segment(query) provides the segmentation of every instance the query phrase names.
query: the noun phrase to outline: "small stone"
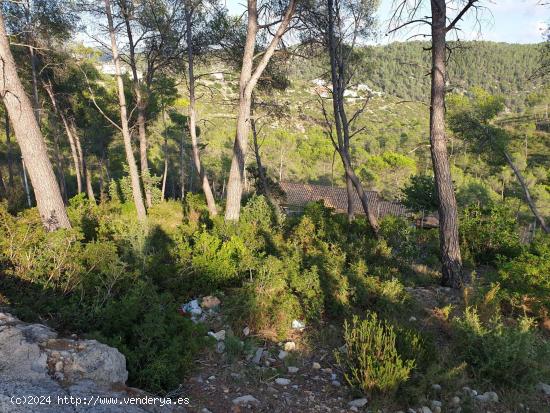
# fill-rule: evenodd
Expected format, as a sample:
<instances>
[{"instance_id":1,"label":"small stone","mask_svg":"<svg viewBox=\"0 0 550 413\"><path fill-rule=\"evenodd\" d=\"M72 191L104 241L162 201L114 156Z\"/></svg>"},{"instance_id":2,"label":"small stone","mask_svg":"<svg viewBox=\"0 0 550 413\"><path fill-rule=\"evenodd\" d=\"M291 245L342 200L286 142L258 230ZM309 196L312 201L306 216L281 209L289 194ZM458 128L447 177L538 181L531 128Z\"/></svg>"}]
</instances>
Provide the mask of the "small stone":
<instances>
[{"instance_id":1,"label":"small stone","mask_svg":"<svg viewBox=\"0 0 550 413\"><path fill-rule=\"evenodd\" d=\"M442 408L440 406L436 406L432 408L433 413L440 413L442 412Z\"/></svg>"},{"instance_id":2,"label":"small stone","mask_svg":"<svg viewBox=\"0 0 550 413\"><path fill-rule=\"evenodd\" d=\"M265 359L264 364L266 367L270 367L271 366L271 362L268 360L266 360Z\"/></svg>"},{"instance_id":3,"label":"small stone","mask_svg":"<svg viewBox=\"0 0 550 413\"><path fill-rule=\"evenodd\" d=\"M475 399L480 402L485 403L490 401L489 397L485 394L480 394L475 396Z\"/></svg>"},{"instance_id":4,"label":"small stone","mask_svg":"<svg viewBox=\"0 0 550 413\"><path fill-rule=\"evenodd\" d=\"M355 399L349 402L348 405L351 407L356 407L360 408L365 406L368 402L368 399L366 398L358 398L360 399Z\"/></svg>"},{"instance_id":5,"label":"small stone","mask_svg":"<svg viewBox=\"0 0 550 413\"><path fill-rule=\"evenodd\" d=\"M419 410L420 413L432 413L432 410L428 407L426 406L422 406Z\"/></svg>"},{"instance_id":6,"label":"small stone","mask_svg":"<svg viewBox=\"0 0 550 413\"><path fill-rule=\"evenodd\" d=\"M245 405L257 405L261 402L260 401L251 395L244 395L233 399L232 403L236 405L244 406Z\"/></svg>"},{"instance_id":7,"label":"small stone","mask_svg":"<svg viewBox=\"0 0 550 413\"><path fill-rule=\"evenodd\" d=\"M456 406L458 406L460 404L461 400L458 396L454 396L451 400L451 405Z\"/></svg>"},{"instance_id":8,"label":"small stone","mask_svg":"<svg viewBox=\"0 0 550 413\"><path fill-rule=\"evenodd\" d=\"M293 351L295 350L296 346L295 342L291 341L287 342L286 342L283 347L284 351L288 352Z\"/></svg>"},{"instance_id":9,"label":"small stone","mask_svg":"<svg viewBox=\"0 0 550 413\"><path fill-rule=\"evenodd\" d=\"M222 354L225 350L225 345L223 341L219 341L217 344L216 349L217 353Z\"/></svg>"},{"instance_id":10,"label":"small stone","mask_svg":"<svg viewBox=\"0 0 550 413\"><path fill-rule=\"evenodd\" d=\"M351 406L350 409L352 411L357 412L359 411L357 407L355 406Z\"/></svg>"},{"instance_id":11,"label":"small stone","mask_svg":"<svg viewBox=\"0 0 550 413\"><path fill-rule=\"evenodd\" d=\"M299 369L298 367L290 366L288 368L288 372L293 374L297 373Z\"/></svg>"},{"instance_id":12,"label":"small stone","mask_svg":"<svg viewBox=\"0 0 550 413\"><path fill-rule=\"evenodd\" d=\"M417 320L417 318L413 316L412 315L409 319L410 322L416 322Z\"/></svg>"},{"instance_id":13,"label":"small stone","mask_svg":"<svg viewBox=\"0 0 550 413\"><path fill-rule=\"evenodd\" d=\"M221 330L216 333L212 332L208 332L208 335L214 338L218 341L222 341L225 340L226 333L225 330Z\"/></svg>"},{"instance_id":14,"label":"small stone","mask_svg":"<svg viewBox=\"0 0 550 413\"><path fill-rule=\"evenodd\" d=\"M55 364L55 371L59 372L60 371L63 369L63 362L61 361L57 361Z\"/></svg>"},{"instance_id":15,"label":"small stone","mask_svg":"<svg viewBox=\"0 0 550 413\"><path fill-rule=\"evenodd\" d=\"M332 374L332 369L330 368L323 368L321 371L325 373Z\"/></svg>"},{"instance_id":16,"label":"small stone","mask_svg":"<svg viewBox=\"0 0 550 413\"><path fill-rule=\"evenodd\" d=\"M319 370L321 369L321 365L317 362L313 362L312 367L315 370Z\"/></svg>"},{"instance_id":17,"label":"small stone","mask_svg":"<svg viewBox=\"0 0 550 413\"><path fill-rule=\"evenodd\" d=\"M217 297L213 296L205 296L207 297L203 297L203 298L200 305L203 309L212 309L219 306L221 302Z\"/></svg>"},{"instance_id":18,"label":"small stone","mask_svg":"<svg viewBox=\"0 0 550 413\"><path fill-rule=\"evenodd\" d=\"M546 395L550 395L550 385L547 384L542 382L539 382L536 387L536 391L537 390L545 394Z\"/></svg>"},{"instance_id":19,"label":"small stone","mask_svg":"<svg viewBox=\"0 0 550 413\"><path fill-rule=\"evenodd\" d=\"M442 402L437 400L432 400L431 403L432 408L436 406L440 407L442 406Z\"/></svg>"},{"instance_id":20,"label":"small stone","mask_svg":"<svg viewBox=\"0 0 550 413\"><path fill-rule=\"evenodd\" d=\"M213 376L208 377L207 381L208 380L210 381L215 380L215 376L211 375Z\"/></svg>"},{"instance_id":21,"label":"small stone","mask_svg":"<svg viewBox=\"0 0 550 413\"><path fill-rule=\"evenodd\" d=\"M289 385L291 381L289 379L283 378L277 378L275 381L275 383L283 386Z\"/></svg>"},{"instance_id":22,"label":"small stone","mask_svg":"<svg viewBox=\"0 0 550 413\"><path fill-rule=\"evenodd\" d=\"M475 396L476 400L477 400L483 403L492 402L498 402L498 395L494 392L486 392L482 394L480 394Z\"/></svg>"},{"instance_id":23,"label":"small stone","mask_svg":"<svg viewBox=\"0 0 550 413\"><path fill-rule=\"evenodd\" d=\"M337 379L337 375L333 373L331 375L331 380L336 380Z\"/></svg>"},{"instance_id":24,"label":"small stone","mask_svg":"<svg viewBox=\"0 0 550 413\"><path fill-rule=\"evenodd\" d=\"M278 355L278 357L280 360L284 360L288 355L288 352L287 351L281 350Z\"/></svg>"},{"instance_id":25,"label":"small stone","mask_svg":"<svg viewBox=\"0 0 550 413\"><path fill-rule=\"evenodd\" d=\"M433 390L437 392L440 392L442 389L441 385L437 384L433 384L432 387Z\"/></svg>"},{"instance_id":26,"label":"small stone","mask_svg":"<svg viewBox=\"0 0 550 413\"><path fill-rule=\"evenodd\" d=\"M201 413L212 413L209 409L205 408L203 408L202 410L201 408Z\"/></svg>"},{"instance_id":27,"label":"small stone","mask_svg":"<svg viewBox=\"0 0 550 413\"><path fill-rule=\"evenodd\" d=\"M258 348L255 353L253 360L252 360L254 364L255 364L259 365L263 354L264 349L262 348Z\"/></svg>"},{"instance_id":28,"label":"small stone","mask_svg":"<svg viewBox=\"0 0 550 413\"><path fill-rule=\"evenodd\" d=\"M340 387L341 385L341 383L337 380L333 380L331 383L332 385L336 387Z\"/></svg>"},{"instance_id":29,"label":"small stone","mask_svg":"<svg viewBox=\"0 0 550 413\"><path fill-rule=\"evenodd\" d=\"M243 331L242 330L244 336L248 336L250 333L250 329L248 326L244 328Z\"/></svg>"},{"instance_id":30,"label":"small stone","mask_svg":"<svg viewBox=\"0 0 550 413\"><path fill-rule=\"evenodd\" d=\"M298 330L302 330L305 329L305 324L302 322L298 320L293 320L291 325L292 329Z\"/></svg>"}]
</instances>

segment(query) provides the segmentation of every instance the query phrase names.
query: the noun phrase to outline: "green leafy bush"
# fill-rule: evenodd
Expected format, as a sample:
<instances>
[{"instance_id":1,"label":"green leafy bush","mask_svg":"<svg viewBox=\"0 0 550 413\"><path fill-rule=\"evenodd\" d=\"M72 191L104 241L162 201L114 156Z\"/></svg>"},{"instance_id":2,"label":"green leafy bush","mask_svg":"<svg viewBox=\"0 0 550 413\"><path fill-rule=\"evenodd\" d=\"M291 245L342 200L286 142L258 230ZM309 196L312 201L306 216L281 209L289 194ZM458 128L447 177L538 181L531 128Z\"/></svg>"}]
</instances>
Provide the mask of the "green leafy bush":
<instances>
[{"instance_id":1,"label":"green leafy bush","mask_svg":"<svg viewBox=\"0 0 550 413\"><path fill-rule=\"evenodd\" d=\"M478 206L472 206L464 210L460 222L460 230L462 245L462 249L466 256L470 256L476 264L495 264L499 255L510 257L514 257L520 253L522 249L517 229L517 221L510 208L505 205L495 205L487 208Z\"/></svg>"},{"instance_id":2,"label":"green leafy bush","mask_svg":"<svg viewBox=\"0 0 550 413\"><path fill-rule=\"evenodd\" d=\"M205 341L205 331L177 313L177 304L169 294L157 292L154 286L146 282L137 282L116 300L109 301L99 315L95 325L97 330L91 334L99 340L117 348L126 356L129 373L129 382L134 386L141 387L153 392L164 392L176 388L193 365L193 358Z\"/></svg>"},{"instance_id":3,"label":"green leafy bush","mask_svg":"<svg viewBox=\"0 0 550 413\"><path fill-rule=\"evenodd\" d=\"M480 318L475 307L467 307L464 316L453 320L453 325L455 329L455 349L459 359L467 363L471 374L480 381L492 383L494 385L516 387L520 385L527 386L534 383L545 374L541 368L549 354L548 344L544 344L536 335L533 328L533 320L526 318L520 319L517 326L506 326L497 316L485 323Z\"/></svg>"},{"instance_id":4,"label":"green leafy bush","mask_svg":"<svg viewBox=\"0 0 550 413\"><path fill-rule=\"evenodd\" d=\"M518 256L508 261L503 260L499 265L498 276L498 281L506 298L513 308L523 312L527 310L530 314L538 316L547 317L550 310L550 236L541 236L534 241L527 249Z\"/></svg>"},{"instance_id":5,"label":"green leafy bush","mask_svg":"<svg viewBox=\"0 0 550 413\"><path fill-rule=\"evenodd\" d=\"M252 329L268 336L285 337L290 328L292 320L301 316L300 303L297 296L291 292L288 286L288 272L296 270L296 263L288 259L284 260L269 255L261 264L253 278L229 298L227 307L230 318L236 326L242 328L242 325L247 325Z\"/></svg>"},{"instance_id":6,"label":"green leafy bush","mask_svg":"<svg viewBox=\"0 0 550 413\"><path fill-rule=\"evenodd\" d=\"M408 379L415 364L415 360L403 360L399 354L396 345L396 335L392 326L386 322L378 320L376 313L367 313L367 317L361 321L357 316L353 317L351 324L346 321L344 327L345 353L335 352L335 356L340 366L344 369L346 381L353 387L368 393L373 391L388 392L394 391L400 384Z\"/></svg>"}]
</instances>

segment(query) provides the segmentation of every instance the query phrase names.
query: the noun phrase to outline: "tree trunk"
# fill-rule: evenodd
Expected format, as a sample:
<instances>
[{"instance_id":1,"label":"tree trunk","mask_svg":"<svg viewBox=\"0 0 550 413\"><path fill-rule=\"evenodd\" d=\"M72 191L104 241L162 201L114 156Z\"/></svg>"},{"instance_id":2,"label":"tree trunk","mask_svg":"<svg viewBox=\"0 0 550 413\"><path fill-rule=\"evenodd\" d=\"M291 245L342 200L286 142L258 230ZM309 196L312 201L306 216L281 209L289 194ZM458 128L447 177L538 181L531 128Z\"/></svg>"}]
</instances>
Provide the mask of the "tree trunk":
<instances>
[{"instance_id":1,"label":"tree trunk","mask_svg":"<svg viewBox=\"0 0 550 413\"><path fill-rule=\"evenodd\" d=\"M121 123L122 132L131 181L132 191L134 202L136 207L138 220L142 222L146 221L146 212L141 190L139 175L135 160L131 143L131 139L128 122L128 118L125 94L123 80L121 75L120 60L116 39L111 7L110 0L104 0L107 17L113 57L113 62L115 66L115 75L117 82Z\"/></svg>"},{"instance_id":2,"label":"tree trunk","mask_svg":"<svg viewBox=\"0 0 550 413\"><path fill-rule=\"evenodd\" d=\"M255 107L254 96L251 108L251 127L253 139L254 151L258 172L259 179L260 183L260 190L259 192L269 198L269 190L267 182L267 179L264 168L261 161L260 150L258 142L258 132L256 126L256 121L254 115L254 105Z\"/></svg>"},{"instance_id":3,"label":"tree trunk","mask_svg":"<svg viewBox=\"0 0 550 413\"><path fill-rule=\"evenodd\" d=\"M152 205L152 201L150 174L148 165L147 150L146 119L146 105L142 93L137 70L137 63L135 53L135 46L130 21L131 17L126 1L120 2L122 8L122 12L127 33L129 49L129 64L132 72L134 92L136 101L138 133L140 149L140 159L141 175L144 188L146 204L149 209Z\"/></svg>"},{"instance_id":4,"label":"tree trunk","mask_svg":"<svg viewBox=\"0 0 550 413\"><path fill-rule=\"evenodd\" d=\"M248 147L248 136L250 123L251 97L254 88L259 78L263 72L281 39L287 29L296 7L296 0L291 0L276 32L273 36L269 45L263 54L258 66L253 71L254 52L258 30L258 13L256 0L248 0L248 17L246 38L239 84L239 103L237 119L236 137L234 143L232 161L228 180L225 219L229 221L237 221L240 216L241 201L243 189L243 182L245 170L245 159Z\"/></svg>"},{"instance_id":5,"label":"tree trunk","mask_svg":"<svg viewBox=\"0 0 550 413\"><path fill-rule=\"evenodd\" d=\"M47 93L51 101L55 114L61 118L70 146L73 161L73 165L75 170L75 174L77 181L77 192L80 193L82 192L82 173L78 154L73 136L68 122L63 111L59 110L53 89L51 83L43 82L43 86Z\"/></svg>"},{"instance_id":6,"label":"tree trunk","mask_svg":"<svg viewBox=\"0 0 550 413\"><path fill-rule=\"evenodd\" d=\"M442 285L454 288L461 288L465 281L463 277L462 264L459 241L457 207L451 175L448 157L445 133L445 89L446 67L446 5L445 0L431 0L432 22L431 30L432 38L431 102L430 111L430 134L431 152L435 181L439 202L440 245L442 264Z\"/></svg>"},{"instance_id":7,"label":"tree trunk","mask_svg":"<svg viewBox=\"0 0 550 413\"><path fill-rule=\"evenodd\" d=\"M185 197L185 173L184 152L184 134L181 135L180 144L180 194L182 203Z\"/></svg>"},{"instance_id":8,"label":"tree trunk","mask_svg":"<svg viewBox=\"0 0 550 413\"><path fill-rule=\"evenodd\" d=\"M7 155L8 177L8 184L11 189L14 184L13 162L12 158L11 147L11 136L9 116L6 108L5 115L5 129L7 148Z\"/></svg>"},{"instance_id":9,"label":"tree trunk","mask_svg":"<svg viewBox=\"0 0 550 413\"><path fill-rule=\"evenodd\" d=\"M193 37L192 28L193 13L191 1L187 0L185 13L187 34L186 32L188 59L188 76L189 94L188 123L191 140L193 161L207 202L209 213L212 217L217 215L217 209L212 191L205 171L201 164L199 146L196 131L196 102L195 91Z\"/></svg>"},{"instance_id":10,"label":"tree trunk","mask_svg":"<svg viewBox=\"0 0 550 413\"><path fill-rule=\"evenodd\" d=\"M345 87L344 76L344 67L345 63L343 59L342 52L338 53L334 29L337 20L339 20L339 16L334 15L334 5L333 0L327 0L327 8L329 17L328 36L328 45L331 68L332 94L333 111L337 142L333 142L336 150L340 156L343 164L346 176L346 183L349 200L350 189L349 180L355 189L361 201L362 206L369 223L375 234L378 234L379 227L377 219L370 208L367 196L358 177L356 175L351 164L351 158L349 152L349 142L350 138L349 125L344 106L344 91ZM348 218L350 218L349 212L352 207L348 205Z\"/></svg>"},{"instance_id":11,"label":"tree trunk","mask_svg":"<svg viewBox=\"0 0 550 413\"><path fill-rule=\"evenodd\" d=\"M34 48L31 46L29 46L31 61L32 86L33 92L33 105L35 116L39 126L40 126L40 104L38 90L38 73L37 75L38 67L37 69L38 64L37 57Z\"/></svg>"},{"instance_id":12,"label":"tree trunk","mask_svg":"<svg viewBox=\"0 0 550 413\"><path fill-rule=\"evenodd\" d=\"M162 183L161 194L161 200L165 200L166 190L167 179L168 167L168 143L167 139L166 120L166 116L165 109L164 106L162 111L163 129L163 133L164 137L163 148L164 166Z\"/></svg>"},{"instance_id":13,"label":"tree trunk","mask_svg":"<svg viewBox=\"0 0 550 413\"><path fill-rule=\"evenodd\" d=\"M23 158L27 160L27 166L35 193L38 209L45 227L50 231L62 228L69 228L70 224L53 169L47 154L47 149L31 104L17 74L16 65L11 52L3 17L0 13L0 58L3 63L3 69L0 73L0 94L8 111L14 130L16 138L20 146Z\"/></svg>"},{"instance_id":14,"label":"tree trunk","mask_svg":"<svg viewBox=\"0 0 550 413\"><path fill-rule=\"evenodd\" d=\"M348 222L352 222L355 218L354 214L353 201L353 193L354 189L353 184L349 176L346 173L346 180L347 202L347 210Z\"/></svg>"},{"instance_id":15,"label":"tree trunk","mask_svg":"<svg viewBox=\"0 0 550 413\"><path fill-rule=\"evenodd\" d=\"M86 193L88 198L91 203L96 204L95 194L94 193L92 183L92 177L91 172L87 166L86 157L83 150L77 128L74 122L74 119L70 119L69 130L74 140L80 164L81 175L85 178L86 184ZM101 190L100 188L100 198L101 196ZM100 170L100 175L102 172Z\"/></svg>"},{"instance_id":16,"label":"tree trunk","mask_svg":"<svg viewBox=\"0 0 550 413\"><path fill-rule=\"evenodd\" d=\"M59 136L60 132L58 123L52 114L50 113L49 119L51 124L53 127L53 132L54 154L56 164L58 179L59 185L60 183L61 194L65 204L69 203L68 202L68 196L67 192L66 179L64 169L64 164L60 149L59 140Z\"/></svg>"},{"instance_id":17,"label":"tree trunk","mask_svg":"<svg viewBox=\"0 0 550 413\"><path fill-rule=\"evenodd\" d=\"M523 190L525 199L529 206L532 212L540 226L547 235L550 231L550 230L546 224L544 219L538 210L534 201L531 196L529 189L521 173L515 164L512 158L508 152L504 150L503 152L506 159L509 165L512 169L518 180Z\"/></svg>"}]
</instances>

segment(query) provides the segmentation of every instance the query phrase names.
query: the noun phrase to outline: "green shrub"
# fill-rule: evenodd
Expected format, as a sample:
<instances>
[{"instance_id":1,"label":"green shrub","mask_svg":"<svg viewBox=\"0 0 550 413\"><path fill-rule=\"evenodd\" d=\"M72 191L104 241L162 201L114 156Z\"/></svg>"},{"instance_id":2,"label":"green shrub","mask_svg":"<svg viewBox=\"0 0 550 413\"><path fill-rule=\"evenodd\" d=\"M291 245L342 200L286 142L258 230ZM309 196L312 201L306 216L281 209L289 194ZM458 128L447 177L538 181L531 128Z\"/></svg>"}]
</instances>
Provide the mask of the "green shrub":
<instances>
[{"instance_id":1,"label":"green shrub","mask_svg":"<svg viewBox=\"0 0 550 413\"><path fill-rule=\"evenodd\" d=\"M507 326L497 317L487 322L482 322L475 307L467 307L464 316L453 320L453 325L455 329L455 350L460 360L466 362L473 377L482 382L488 382L494 385L516 387L521 385L528 386L539 380L544 373L541 368L549 354L548 344L544 344L535 334L532 320L527 318L520 319L517 326Z\"/></svg>"},{"instance_id":2,"label":"green shrub","mask_svg":"<svg viewBox=\"0 0 550 413\"><path fill-rule=\"evenodd\" d=\"M550 236L541 236L534 241L528 248L528 249L512 260L500 262L498 276L498 281L506 298L513 308L524 312L527 310L530 314L538 316L546 317L550 311Z\"/></svg>"},{"instance_id":3,"label":"green shrub","mask_svg":"<svg viewBox=\"0 0 550 413\"><path fill-rule=\"evenodd\" d=\"M358 317L354 316L351 323L345 322L344 327L345 353L341 354L337 350L335 354L338 364L344 369L346 381L353 387L367 393L377 391L385 393L394 391L400 384L408 379L415 364L415 360L403 360L396 349L396 335L392 326L385 322L379 321L375 313L367 313L367 317L360 321Z\"/></svg>"},{"instance_id":4,"label":"green shrub","mask_svg":"<svg viewBox=\"0 0 550 413\"><path fill-rule=\"evenodd\" d=\"M243 325L247 325L253 330L268 336L275 336L279 338L285 338L290 328L293 319L300 318L302 314L298 297L290 291L288 284L288 272L296 271L296 263L289 259L280 259L269 255L260 265L252 280L248 282L233 295L228 301L227 310L230 318L235 325L235 329L241 330Z\"/></svg>"},{"instance_id":5,"label":"green shrub","mask_svg":"<svg viewBox=\"0 0 550 413\"><path fill-rule=\"evenodd\" d=\"M103 342L116 347L126 356L129 373L129 384L155 393L168 391L177 387L192 367L194 357L206 339L204 330L179 314L177 310L177 305L169 294L158 293L153 285L145 282L137 282L116 300L109 301L97 316L96 329L92 336Z\"/></svg>"},{"instance_id":6,"label":"green shrub","mask_svg":"<svg viewBox=\"0 0 550 413\"><path fill-rule=\"evenodd\" d=\"M488 208L473 206L465 209L460 221L460 230L462 245L462 249L466 256L470 256L476 264L495 264L499 255L510 257L518 256L522 249L517 229L517 221L511 209L505 205L496 205Z\"/></svg>"}]
</instances>

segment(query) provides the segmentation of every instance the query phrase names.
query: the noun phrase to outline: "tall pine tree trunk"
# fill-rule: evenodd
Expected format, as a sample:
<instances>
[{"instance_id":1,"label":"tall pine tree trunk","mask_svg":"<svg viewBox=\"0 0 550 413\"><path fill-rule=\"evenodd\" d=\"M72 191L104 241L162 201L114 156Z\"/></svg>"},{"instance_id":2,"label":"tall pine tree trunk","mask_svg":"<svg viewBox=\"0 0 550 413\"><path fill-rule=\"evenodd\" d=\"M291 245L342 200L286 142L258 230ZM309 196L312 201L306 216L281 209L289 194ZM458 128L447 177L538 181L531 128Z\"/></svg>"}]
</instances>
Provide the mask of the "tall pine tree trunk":
<instances>
[{"instance_id":1,"label":"tall pine tree trunk","mask_svg":"<svg viewBox=\"0 0 550 413\"><path fill-rule=\"evenodd\" d=\"M8 184L11 189L14 184L13 162L12 158L11 145L11 136L9 116L6 108L5 115L5 129L7 148L7 155L8 177Z\"/></svg>"},{"instance_id":2,"label":"tall pine tree trunk","mask_svg":"<svg viewBox=\"0 0 550 413\"><path fill-rule=\"evenodd\" d=\"M245 174L245 162L248 145L248 137L250 126L250 116L252 100L251 96L255 86L272 56L282 37L286 31L296 9L296 0L291 0L286 10L277 30L272 37L269 45L264 52L258 65L253 70L254 55L257 34L259 30L257 0L248 0L248 12L247 31L239 83L239 102L237 120L236 134L234 143L232 160L227 187L225 220L230 221L235 221L239 220L243 187L243 181Z\"/></svg>"},{"instance_id":3,"label":"tall pine tree trunk","mask_svg":"<svg viewBox=\"0 0 550 413\"><path fill-rule=\"evenodd\" d=\"M351 159L349 151L349 142L350 138L349 123L346 114L344 103L345 76L344 69L345 63L342 51L338 49L336 42L336 36L334 30L340 18L335 12L333 0L327 0L327 8L329 20L328 33L328 43L331 71L333 112L336 134L335 148L341 158L345 172L348 200L350 197L350 183L353 185L359 197L366 216L373 231L377 234L379 229L378 221L369 204L367 196L359 179L356 175L351 163ZM351 219L350 211L351 205L348 205L348 219ZM338 8L336 8L336 13L338 13Z\"/></svg>"},{"instance_id":4,"label":"tall pine tree trunk","mask_svg":"<svg viewBox=\"0 0 550 413\"><path fill-rule=\"evenodd\" d=\"M47 93L49 97L52 104L55 114L61 118L69 143L71 151L77 184L77 192L80 193L82 192L82 173L80 165L80 162L74 139L69 124L65 115L62 110L59 109L51 83L47 82L43 82L43 86Z\"/></svg>"},{"instance_id":5,"label":"tall pine tree trunk","mask_svg":"<svg viewBox=\"0 0 550 413\"><path fill-rule=\"evenodd\" d=\"M508 152L504 150L504 155L509 165L513 171L524 193L524 197L537 221L544 232L548 234L550 231L543 217L538 210L534 201L531 196L529 189L521 173L515 164L512 158Z\"/></svg>"},{"instance_id":6,"label":"tall pine tree trunk","mask_svg":"<svg viewBox=\"0 0 550 413\"><path fill-rule=\"evenodd\" d=\"M146 115L146 105L143 97L137 69L137 64L134 41L130 21L132 17L126 1L120 2L127 33L129 49L129 64L132 72L134 92L136 101L137 115L137 122L138 128L141 176L143 183L147 208L152 206L152 200L150 176L147 153Z\"/></svg>"},{"instance_id":7,"label":"tall pine tree trunk","mask_svg":"<svg viewBox=\"0 0 550 413\"><path fill-rule=\"evenodd\" d=\"M131 182L133 199L136 207L138 220L142 222L146 221L146 211L141 190L139 175L131 143L131 138L129 128L126 100L124 92L124 85L121 73L120 58L116 38L110 0L105 0L104 2L107 17L113 58L113 62L115 66L115 74L117 85L122 133Z\"/></svg>"},{"instance_id":8,"label":"tall pine tree trunk","mask_svg":"<svg viewBox=\"0 0 550 413\"><path fill-rule=\"evenodd\" d=\"M217 216L217 209L211 187L204 169L201 163L199 145L196 130L196 103L195 90L193 36L192 30L193 28L193 13L191 1L187 0L185 14L186 19L188 63L189 106L188 113L189 118L188 123L191 140L193 161L206 199L210 216Z\"/></svg>"},{"instance_id":9,"label":"tall pine tree trunk","mask_svg":"<svg viewBox=\"0 0 550 413\"><path fill-rule=\"evenodd\" d=\"M432 22L431 28L432 40L431 100L430 111L430 132L431 154L437 193L439 201L440 249L442 264L442 284L454 288L461 288L464 282L459 241L457 207L450 169L445 133L445 95L446 61L446 5L445 0L431 0Z\"/></svg>"},{"instance_id":10,"label":"tall pine tree trunk","mask_svg":"<svg viewBox=\"0 0 550 413\"><path fill-rule=\"evenodd\" d=\"M61 228L69 228L70 224L53 169L47 154L47 149L31 104L18 76L15 62L12 55L7 35L3 16L0 13L0 58L3 63L3 69L0 73L0 94L8 111L14 130L16 138L20 146L23 157L26 162L36 199L39 212L46 228L51 231Z\"/></svg>"}]
</instances>

